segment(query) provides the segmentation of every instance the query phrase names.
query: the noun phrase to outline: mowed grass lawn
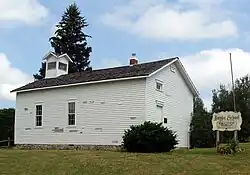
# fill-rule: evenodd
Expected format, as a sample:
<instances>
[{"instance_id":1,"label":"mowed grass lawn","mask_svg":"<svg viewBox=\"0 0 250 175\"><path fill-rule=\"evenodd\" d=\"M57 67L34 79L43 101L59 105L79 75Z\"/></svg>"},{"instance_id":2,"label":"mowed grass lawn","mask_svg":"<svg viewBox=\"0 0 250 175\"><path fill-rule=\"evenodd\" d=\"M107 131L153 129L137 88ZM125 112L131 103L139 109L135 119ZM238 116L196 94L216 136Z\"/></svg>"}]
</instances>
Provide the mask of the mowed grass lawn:
<instances>
[{"instance_id":1,"label":"mowed grass lawn","mask_svg":"<svg viewBox=\"0 0 250 175\"><path fill-rule=\"evenodd\" d=\"M241 147L245 149L245 151L236 155L217 155L215 148L209 149L176 150L170 153L148 154L142 154L121 152L101 151L53 150L34 150L0 149L0 175L79 175L107 175L112 174L117 175L121 174L138 175L159 175L163 174L170 175L184 175L188 174L193 175L199 174L204 175L223 174L227 175L250 174L250 144L241 144Z\"/></svg>"}]
</instances>

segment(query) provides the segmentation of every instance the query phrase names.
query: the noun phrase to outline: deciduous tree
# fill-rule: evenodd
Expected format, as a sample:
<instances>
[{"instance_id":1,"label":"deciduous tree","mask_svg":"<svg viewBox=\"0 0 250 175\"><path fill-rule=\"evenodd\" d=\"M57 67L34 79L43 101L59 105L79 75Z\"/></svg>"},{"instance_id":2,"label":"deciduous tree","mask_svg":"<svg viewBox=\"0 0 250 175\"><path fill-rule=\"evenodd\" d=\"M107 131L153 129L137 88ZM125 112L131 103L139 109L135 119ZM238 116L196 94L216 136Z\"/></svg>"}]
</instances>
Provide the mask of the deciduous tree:
<instances>
[{"instance_id":1,"label":"deciduous tree","mask_svg":"<svg viewBox=\"0 0 250 175\"><path fill-rule=\"evenodd\" d=\"M15 109L11 108L7 108L9 109L0 109L0 141L3 140L7 140L9 136L12 141L14 138L14 121L15 113ZM5 143L0 143L0 145L7 145L7 142L3 142Z\"/></svg>"}]
</instances>

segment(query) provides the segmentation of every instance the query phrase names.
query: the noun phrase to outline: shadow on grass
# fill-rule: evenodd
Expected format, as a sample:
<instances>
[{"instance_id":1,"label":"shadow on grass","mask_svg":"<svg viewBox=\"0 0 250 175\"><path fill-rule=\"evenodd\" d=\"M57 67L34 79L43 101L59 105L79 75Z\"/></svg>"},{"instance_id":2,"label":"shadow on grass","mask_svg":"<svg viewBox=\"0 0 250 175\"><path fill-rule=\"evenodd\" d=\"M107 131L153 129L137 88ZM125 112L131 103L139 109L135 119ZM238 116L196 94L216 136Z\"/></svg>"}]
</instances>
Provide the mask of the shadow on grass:
<instances>
[{"instance_id":1,"label":"shadow on grass","mask_svg":"<svg viewBox=\"0 0 250 175\"><path fill-rule=\"evenodd\" d=\"M11 147L5 146L0 146L0 149L13 149L15 147L13 146L9 146Z\"/></svg>"},{"instance_id":2,"label":"shadow on grass","mask_svg":"<svg viewBox=\"0 0 250 175\"><path fill-rule=\"evenodd\" d=\"M217 148L215 147L211 148L201 148L185 149L177 149L170 152L173 154L182 154L199 155L220 155L217 152ZM243 149L243 152L247 151L245 150L250 150L249 146L250 144L248 143L240 143L240 148ZM221 144L221 146L225 146L227 144ZM240 153L236 153L238 154L242 154L242 152L238 152Z\"/></svg>"},{"instance_id":3,"label":"shadow on grass","mask_svg":"<svg viewBox=\"0 0 250 175\"><path fill-rule=\"evenodd\" d=\"M144 153L128 152L124 150L119 153L123 153L128 154L134 155L132 154L143 155L158 154L175 155L209 155L213 156L217 154L216 149L217 148L198 148L190 149L183 148L179 149L172 150L169 152L164 152L148 153Z\"/></svg>"}]
</instances>

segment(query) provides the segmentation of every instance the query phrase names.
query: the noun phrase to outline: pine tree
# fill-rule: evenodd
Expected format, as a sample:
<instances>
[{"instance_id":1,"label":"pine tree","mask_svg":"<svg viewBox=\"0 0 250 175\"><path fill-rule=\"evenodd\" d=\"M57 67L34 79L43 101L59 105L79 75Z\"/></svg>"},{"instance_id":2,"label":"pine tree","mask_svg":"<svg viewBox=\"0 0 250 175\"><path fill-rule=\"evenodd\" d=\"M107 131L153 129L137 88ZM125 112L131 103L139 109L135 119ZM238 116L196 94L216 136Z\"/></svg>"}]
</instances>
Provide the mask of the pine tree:
<instances>
[{"instance_id":1,"label":"pine tree","mask_svg":"<svg viewBox=\"0 0 250 175\"><path fill-rule=\"evenodd\" d=\"M190 138L191 148L197 147L202 148L213 147L215 142L214 143L214 138L212 128L212 122L211 124L212 115L208 112L206 110L203 103L202 99L198 98L195 98L194 101L193 113L191 122L190 127Z\"/></svg>"},{"instance_id":2,"label":"pine tree","mask_svg":"<svg viewBox=\"0 0 250 175\"><path fill-rule=\"evenodd\" d=\"M38 80L43 79L45 76L46 64L44 63L42 63L42 65L40 69L39 70L39 74L34 74L33 77Z\"/></svg>"},{"instance_id":3,"label":"pine tree","mask_svg":"<svg viewBox=\"0 0 250 175\"><path fill-rule=\"evenodd\" d=\"M59 55L66 53L72 60L74 62L69 64L69 73L80 72L87 70L91 70L89 58L92 51L92 47L87 46L87 38L91 38L91 36L85 34L82 30L88 26L85 17L82 17L79 9L75 3L72 3L66 10L62 16L62 18L58 25L56 25L57 29L54 36L49 39L52 47L54 48L54 52ZM45 72L45 66L41 66L43 67L39 70L40 74L33 75L34 77L39 79L44 78Z\"/></svg>"}]
</instances>

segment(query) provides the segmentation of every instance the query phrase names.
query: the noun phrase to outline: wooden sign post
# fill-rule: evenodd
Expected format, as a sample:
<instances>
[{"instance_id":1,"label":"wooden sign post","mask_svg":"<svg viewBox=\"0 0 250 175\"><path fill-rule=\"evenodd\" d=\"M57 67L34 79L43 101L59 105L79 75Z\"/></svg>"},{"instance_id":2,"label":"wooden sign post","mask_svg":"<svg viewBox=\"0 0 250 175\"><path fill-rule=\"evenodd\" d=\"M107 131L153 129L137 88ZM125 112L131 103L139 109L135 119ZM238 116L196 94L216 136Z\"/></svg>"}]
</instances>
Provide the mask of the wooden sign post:
<instances>
[{"instance_id":1,"label":"wooden sign post","mask_svg":"<svg viewBox=\"0 0 250 175\"><path fill-rule=\"evenodd\" d=\"M216 147L218 147L220 142L220 133L217 129L216 134Z\"/></svg>"}]
</instances>

